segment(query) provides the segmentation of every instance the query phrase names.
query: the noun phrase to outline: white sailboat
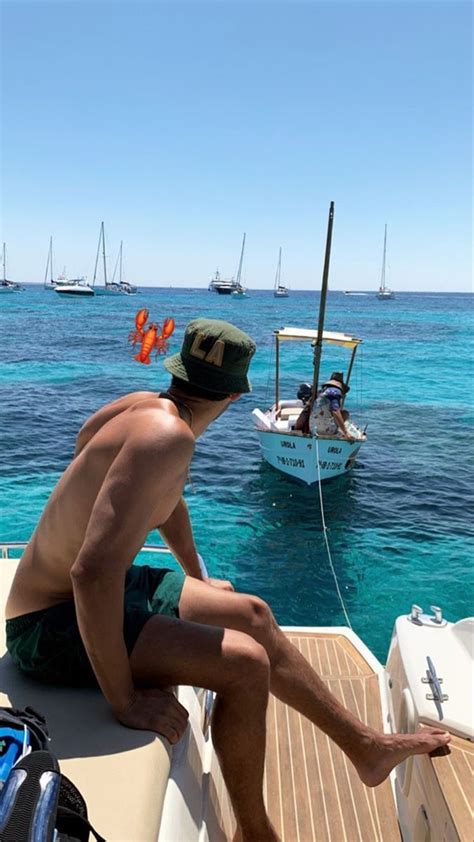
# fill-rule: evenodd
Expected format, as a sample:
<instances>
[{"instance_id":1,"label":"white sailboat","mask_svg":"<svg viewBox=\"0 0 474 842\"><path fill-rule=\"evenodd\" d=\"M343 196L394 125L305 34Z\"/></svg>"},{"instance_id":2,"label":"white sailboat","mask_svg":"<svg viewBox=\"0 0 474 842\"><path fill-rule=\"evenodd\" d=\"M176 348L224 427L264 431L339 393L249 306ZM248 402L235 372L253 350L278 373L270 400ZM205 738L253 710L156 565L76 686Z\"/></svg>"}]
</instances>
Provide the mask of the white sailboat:
<instances>
[{"instance_id":1,"label":"white sailboat","mask_svg":"<svg viewBox=\"0 0 474 842\"><path fill-rule=\"evenodd\" d=\"M102 220L101 224L98 244L92 286L96 294L101 296L106 295L114 295L121 294L122 290L117 282L108 282L107 277L107 267L105 243L105 234L104 223ZM96 285L98 264L101 247L102 247L103 270L104 280L104 285L102 286Z\"/></svg>"},{"instance_id":2,"label":"white sailboat","mask_svg":"<svg viewBox=\"0 0 474 842\"><path fill-rule=\"evenodd\" d=\"M282 842L350 842L467 842L472 839L472 768L474 764L473 685L474 618L447 623L437 605L427 614L414 604L410 613L397 618L385 667L350 627L283 627L286 634L345 706L368 725L382 732L414 732L426 726L442 727L453 735L448 750L431 755L413 756L396 768L385 782L375 788L366 788L341 750L308 720L271 695L268 706L264 796L269 816ZM34 682L22 676L6 653L3 610L17 562L13 556L25 545L1 544L2 570L0 589L0 705L18 708L30 706L44 714L62 772L79 788L87 803L89 821L104 838L112 842L128 839L158 842L229 842L235 837L236 823L212 741L213 692L200 688L179 686L174 692L190 716L185 734L174 748L158 734L124 728L112 717L100 690L59 688ZM161 565L166 548L149 546L143 550L157 555L156 564Z\"/></svg>"},{"instance_id":3,"label":"white sailboat","mask_svg":"<svg viewBox=\"0 0 474 842\"><path fill-rule=\"evenodd\" d=\"M232 291L232 296L238 298L243 298L247 297L247 289L242 283L242 269L246 238L246 234L244 232L241 251L238 269L236 279L235 279Z\"/></svg>"},{"instance_id":4,"label":"white sailboat","mask_svg":"<svg viewBox=\"0 0 474 842\"><path fill-rule=\"evenodd\" d=\"M295 428L296 422L305 405L303 398L286 396L282 399L280 388L280 353L282 343L305 342L313 358L314 373L313 384L309 389L310 396L317 395L320 363L323 346L337 346L345 348L351 353L347 374L344 381L347 387L350 380L357 350L362 340L348 334L324 331L324 323L334 208L334 202L330 205L325 261L321 294L318 330L288 326L274 331L276 343L275 372L275 399L273 405L267 410L254 409L252 414L258 437L263 459L277 470L309 485L343 474L350 470L362 445L366 440L366 434L351 421L346 423L346 428L350 434L351 440L335 433L325 434L314 432L303 433Z\"/></svg>"},{"instance_id":5,"label":"white sailboat","mask_svg":"<svg viewBox=\"0 0 474 842\"><path fill-rule=\"evenodd\" d=\"M118 255L114 270L112 277L112 284L114 284L117 271L117 267L119 267L118 283L120 290L123 294L132 295L137 294L137 287L129 282L122 279L123 259L123 241L121 241Z\"/></svg>"},{"instance_id":6,"label":"white sailboat","mask_svg":"<svg viewBox=\"0 0 474 842\"><path fill-rule=\"evenodd\" d=\"M281 256L282 250L280 246L279 253L279 257L277 267L273 294L275 298L287 298L289 295L289 291L287 287L281 282Z\"/></svg>"},{"instance_id":7,"label":"white sailboat","mask_svg":"<svg viewBox=\"0 0 474 842\"><path fill-rule=\"evenodd\" d=\"M47 261L45 272L44 281L44 288L47 290L54 290L56 286L53 276L53 239L51 235L49 246Z\"/></svg>"},{"instance_id":8,"label":"white sailboat","mask_svg":"<svg viewBox=\"0 0 474 842\"><path fill-rule=\"evenodd\" d=\"M383 255L381 275L381 280L378 292L377 293L377 298L380 300L389 300L395 298L394 292L386 286L386 257L387 235L387 224L385 224Z\"/></svg>"},{"instance_id":9,"label":"white sailboat","mask_svg":"<svg viewBox=\"0 0 474 842\"><path fill-rule=\"evenodd\" d=\"M6 277L6 245L4 241L3 246L3 276L0 282L0 293L9 293L18 292L23 289L20 284L17 283L10 280Z\"/></svg>"}]
</instances>

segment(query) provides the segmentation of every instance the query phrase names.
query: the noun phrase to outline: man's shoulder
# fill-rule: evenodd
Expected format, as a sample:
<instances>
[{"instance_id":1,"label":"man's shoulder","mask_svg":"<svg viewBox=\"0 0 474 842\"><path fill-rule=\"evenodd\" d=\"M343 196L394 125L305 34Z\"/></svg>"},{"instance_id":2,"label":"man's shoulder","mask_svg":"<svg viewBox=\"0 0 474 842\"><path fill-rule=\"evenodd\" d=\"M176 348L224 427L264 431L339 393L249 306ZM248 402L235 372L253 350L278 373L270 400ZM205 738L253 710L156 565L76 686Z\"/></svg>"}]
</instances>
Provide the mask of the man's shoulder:
<instances>
[{"instance_id":1,"label":"man's shoulder","mask_svg":"<svg viewBox=\"0 0 474 842\"><path fill-rule=\"evenodd\" d=\"M164 411L156 401L142 401L124 420L126 437L125 442L129 448L156 453L157 449L161 452L164 448L177 447L194 448L195 440L194 436L188 425L179 417Z\"/></svg>"}]
</instances>

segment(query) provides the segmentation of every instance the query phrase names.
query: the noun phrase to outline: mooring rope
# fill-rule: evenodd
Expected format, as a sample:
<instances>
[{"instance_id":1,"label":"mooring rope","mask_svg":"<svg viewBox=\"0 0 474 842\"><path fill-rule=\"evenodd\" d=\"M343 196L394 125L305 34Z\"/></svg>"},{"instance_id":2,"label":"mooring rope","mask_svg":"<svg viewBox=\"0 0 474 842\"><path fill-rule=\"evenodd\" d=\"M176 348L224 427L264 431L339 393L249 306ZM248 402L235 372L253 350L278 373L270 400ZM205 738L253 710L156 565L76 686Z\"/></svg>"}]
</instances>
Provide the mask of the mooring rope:
<instances>
[{"instance_id":1,"label":"mooring rope","mask_svg":"<svg viewBox=\"0 0 474 842\"><path fill-rule=\"evenodd\" d=\"M316 452L318 472L318 484L321 516L323 527L323 534L326 546L329 563L334 580L337 592L348 627L352 629L352 625L343 599L335 569L333 564L327 533L327 527L325 519L322 490L322 486L320 468L318 436L315 436L316 446Z\"/></svg>"}]
</instances>

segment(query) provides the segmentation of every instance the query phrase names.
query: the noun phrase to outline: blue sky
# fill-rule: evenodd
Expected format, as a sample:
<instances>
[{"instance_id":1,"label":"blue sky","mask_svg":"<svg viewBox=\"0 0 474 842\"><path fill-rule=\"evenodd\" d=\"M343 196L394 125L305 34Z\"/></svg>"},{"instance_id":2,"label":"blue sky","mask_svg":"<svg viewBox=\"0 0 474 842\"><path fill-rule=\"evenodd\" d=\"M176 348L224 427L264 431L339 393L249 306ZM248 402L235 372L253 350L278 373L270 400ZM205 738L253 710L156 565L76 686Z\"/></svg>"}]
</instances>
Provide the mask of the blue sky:
<instances>
[{"instance_id":1,"label":"blue sky","mask_svg":"<svg viewBox=\"0 0 474 842\"><path fill-rule=\"evenodd\" d=\"M247 233L244 281L261 289L273 284L279 245L283 248L283 277L294 289L320 288L328 202L336 201L330 288L371 289L379 283L384 224L388 224L388 281L396 290L471 290L471 6L467 2L357 2L227 2L77 2L3 2L2 6L2 239L7 241L9 274L17 280L43 280L49 237L53 235L57 271L92 276L101 219L105 221L109 264L112 268L122 238L127 278L143 285L205 286L218 265L224 275L236 272L243 231Z\"/></svg>"}]
</instances>

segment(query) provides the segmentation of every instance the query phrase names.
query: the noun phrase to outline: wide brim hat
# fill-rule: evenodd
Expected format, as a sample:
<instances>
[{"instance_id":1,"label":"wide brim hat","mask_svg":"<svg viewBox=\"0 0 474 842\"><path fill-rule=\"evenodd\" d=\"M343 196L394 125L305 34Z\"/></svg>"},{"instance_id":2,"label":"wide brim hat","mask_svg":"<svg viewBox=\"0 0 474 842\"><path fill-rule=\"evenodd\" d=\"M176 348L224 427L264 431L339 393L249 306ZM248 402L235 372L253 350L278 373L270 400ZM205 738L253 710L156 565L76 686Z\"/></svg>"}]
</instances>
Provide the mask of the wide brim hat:
<instances>
[{"instance_id":1,"label":"wide brim hat","mask_svg":"<svg viewBox=\"0 0 474 842\"><path fill-rule=\"evenodd\" d=\"M228 322L214 319L197 318L187 325L180 352L164 360L164 366L172 375L191 384L212 392L229 393L249 393L252 388L247 374L251 359L256 349L255 343L247 334Z\"/></svg>"},{"instance_id":2,"label":"wide brim hat","mask_svg":"<svg viewBox=\"0 0 474 842\"><path fill-rule=\"evenodd\" d=\"M340 372L333 372L330 379L323 384L321 388L324 388L328 386L333 386L338 388L342 390L346 394L350 391L350 387L344 383L343 374Z\"/></svg>"}]
</instances>

